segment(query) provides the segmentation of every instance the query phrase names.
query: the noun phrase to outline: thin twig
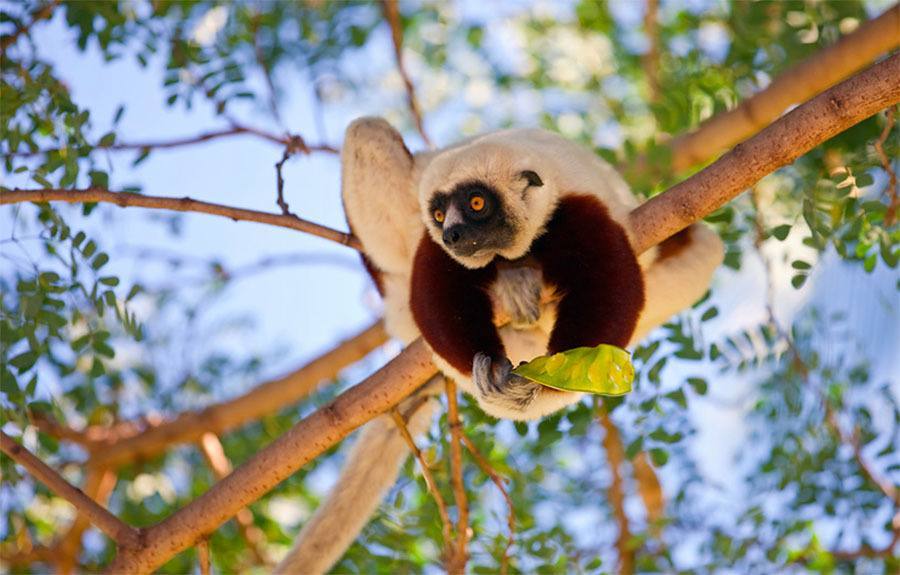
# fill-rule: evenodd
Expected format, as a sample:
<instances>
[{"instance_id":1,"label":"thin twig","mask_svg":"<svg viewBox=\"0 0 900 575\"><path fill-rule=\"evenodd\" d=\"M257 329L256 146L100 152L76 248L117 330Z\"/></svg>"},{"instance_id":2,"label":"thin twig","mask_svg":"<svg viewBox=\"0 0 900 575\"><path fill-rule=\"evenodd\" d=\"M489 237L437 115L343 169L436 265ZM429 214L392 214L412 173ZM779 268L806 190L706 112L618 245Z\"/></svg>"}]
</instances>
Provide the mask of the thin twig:
<instances>
[{"instance_id":1,"label":"thin twig","mask_svg":"<svg viewBox=\"0 0 900 575\"><path fill-rule=\"evenodd\" d=\"M286 145L281 160L275 164L277 193L276 203L281 209L283 215L294 217L298 217L290 211L289 206L284 199L284 180L282 170L284 165L290 156L298 152L302 152L308 155L309 151L303 138L297 135L291 137L289 144Z\"/></svg>"},{"instance_id":2,"label":"thin twig","mask_svg":"<svg viewBox=\"0 0 900 575\"><path fill-rule=\"evenodd\" d=\"M649 90L649 102L654 103L660 101L660 95L659 72L660 68L658 9L658 0L646 0L644 19L644 32L648 40L648 49L641 59L645 76Z\"/></svg>"},{"instance_id":3,"label":"thin twig","mask_svg":"<svg viewBox=\"0 0 900 575\"><path fill-rule=\"evenodd\" d=\"M445 386L448 403L448 422L451 437L450 444L450 457L452 485L458 514L457 523L457 542L455 551L448 559L448 571L452 574L461 574L465 573L468 556L467 545L469 528L468 523L468 503L463 476L462 450L461 443L462 430L459 416L457 392L455 382L449 378L445 378Z\"/></svg>"},{"instance_id":4,"label":"thin twig","mask_svg":"<svg viewBox=\"0 0 900 575\"><path fill-rule=\"evenodd\" d=\"M424 142L429 148L433 148L432 142L426 132L421 111L412 81L406 68L403 56L403 34L401 20L399 11L398 0L383 0L383 9L385 17L390 28L393 47L397 68L405 88L408 107L413 118L417 130Z\"/></svg>"},{"instance_id":5,"label":"thin twig","mask_svg":"<svg viewBox=\"0 0 900 575\"><path fill-rule=\"evenodd\" d=\"M153 140L141 142L123 142L106 145L96 145L92 147L97 150L120 151L147 151L157 149L170 149L184 147L219 139L242 135L252 135L275 144L286 146L291 144L291 136L279 136L261 129L234 122L230 127L201 133L196 135L166 140ZM57 152L68 148L49 148L40 150L9 153L3 155L11 157L29 157ZM332 154L338 154L337 148L327 144L306 145L307 153L318 152Z\"/></svg>"},{"instance_id":6,"label":"thin twig","mask_svg":"<svg viewBox=\"0 0 900 575\"><path fill-rule=\"evenodd\" d=\"M30 21L16 28L11 34L3 36L0 40L0 49L2 49L4 58L7 48L17 42L23 34L27 34L34 25L39 22L50 18L61 0L52 0L33 11L30 18Z\"/></svg>"},{"instance_id":7,"label":"thin twig","mask_svg":"<svg viewBox=\"0 0 900 575\"><path fill-rule=\"evenodd\" d=\"M415 443L406 425L404 418L396 408L391 408L390 413L401 435L412 453L418 462L428 489L437 505L442 524L442 530L445 546L450 547L452 544L452 530L446 504L439 490L429 467L421 452Z\"/></svg>"},{"instance_id":8,"label":"thin twig","mask_svg":"<svg viewBox=\"0 0 900 575\"><path fill-rule=\"evenodd\" d=\"M116 204L121 207L139 207L186 212L195 212L221 216L237 221L252 221L302 231L358 250L362 247L357 239L349 234L301 219L292 215L276 214L222 205L193 199L189 197L176 198L153 196L124 192L117 192L96 188L85 189L64 189L14 190L0 192L0 205L28 202L42 202L59 201L71 203L90 203L95 202Z\"/></svg>"},{"instance_id":9,"label":"thin twig","mask_svg":"<svg viewBox=\"0 0 900 575\"><path fill-rule=\"evenodd\" d=\"M886 122L883 130L879 137L875 142L874 146L884 169L888 175L889 179L887 191L889 198L889 204L884 221L886 226L889 227L894 224L898 203L898 182L896 173L893 167L893 163L884 151L883 145L890 133L894 125L895 111L893 106L886 111Z\"/></svg>"},{"instance_id":10,"label":"thin twig","mask_svg":"<svg viewBox=\"0 0 900 575\"><path fill-rule=\"evenodd\" d=\"M272 564L264 549L265 537L264 533L255 525L253 515L250 509L246 507L239 510L235 517L241 535L247 544L257 563L263 565ZM222 480L232 472L232 465L225 452L220 440L216 434L207 432L202 435L199 442L202 454L218 480Z\"/></svg>"},{"instance_id":11,"label":"thin twig","mask_svg":"<svg viewBox=\"0 0 900 575\"><path fill-rule=\"evenodd\" d=\"M199 568L201 575L211 575L210 562L210 552L208 539L204 538L197 543L197 547Z\"/></svg>"},{"instance_id":12,"label":"thin twig","mask_svg":"<svg viewBox=\"0 0 900 575\"><path fill-rule=\"evenodd\" d=\"M482 470L492 481L500 491L506 503L508 511L507 516L507 521L509 534L503 557L501 558L500 571L500 575L506 575L508 571L509 557L509 553L515 539L516 528L515 511L512 500L504 484L504 480L499 475L487 459L483 456L469 437L464 433L460 436L463 442L470 454Z\"/></svg>"},{"instance_id":13,"label":"thin twig","mask_svg":"<svg viewBox=\"0 0 900 575\"><path fill-rule=\"evenodd\" d=\"M56 494L72 504L93 523L122 547L129 548L138 548L141 539L139 530L126 524L81 491L67 482L64 478L25 448L6 434L0 431L0 449L14 461L26 469L32 475Z\"/></svg>"},{"instance_id":14,"label":"thin twig","mask_svg":"<svg viewBox=\"0 0 900 575\"><path fill-rule=\"evenodd\" d=\"M611 483L607 490L608 499L618 528L618 533L616 539L616 546L618 553L618 567L617 572L621 575L630 575L634 573L635 565L635 550L632 546L630 524L625 508L625 489L622 473L625 457L621 439L617 428L602 404L598 403L598 416L605 433L602 442L607 455L607 459L611 476Z\"/></svg>"}]
</instances>

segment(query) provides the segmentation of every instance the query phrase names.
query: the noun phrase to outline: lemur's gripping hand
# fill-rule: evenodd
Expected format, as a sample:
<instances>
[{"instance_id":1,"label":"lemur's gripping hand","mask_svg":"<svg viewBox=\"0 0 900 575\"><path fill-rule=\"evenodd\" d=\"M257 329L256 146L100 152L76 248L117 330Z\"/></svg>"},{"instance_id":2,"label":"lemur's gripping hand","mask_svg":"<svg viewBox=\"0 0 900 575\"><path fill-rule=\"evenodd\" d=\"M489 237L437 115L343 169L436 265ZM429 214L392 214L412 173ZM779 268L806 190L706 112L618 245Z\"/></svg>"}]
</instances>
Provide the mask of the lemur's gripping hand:
<instances>
[{"instance_id":1,"label":"lemur's gripping hand","mask_svg":"<svg viewBox=\"0 0 900 575\"><path fill-rule=\"evenodd\" d=\"M487 354L479 353L474 356L472 378L476 388L479 401L504 407L508 409L523 411L531 404L537 395L541 385L511 373L513 366L507 358L493 360Z\"/></svg>"},{"instance_id":2,"label":"lemur's gripping hand","mask_svg":"<svg viewBox=\"0 0 900 575\"><path fill-rule=\"evenodd\" d=\"M522 328L531 326L539 320L541 312L542 273L533 267L516 267L512 268L500 268L497 279L492 287L493 295L499 306L509 315L511 326Z\"/></svg>"}]
</instances>

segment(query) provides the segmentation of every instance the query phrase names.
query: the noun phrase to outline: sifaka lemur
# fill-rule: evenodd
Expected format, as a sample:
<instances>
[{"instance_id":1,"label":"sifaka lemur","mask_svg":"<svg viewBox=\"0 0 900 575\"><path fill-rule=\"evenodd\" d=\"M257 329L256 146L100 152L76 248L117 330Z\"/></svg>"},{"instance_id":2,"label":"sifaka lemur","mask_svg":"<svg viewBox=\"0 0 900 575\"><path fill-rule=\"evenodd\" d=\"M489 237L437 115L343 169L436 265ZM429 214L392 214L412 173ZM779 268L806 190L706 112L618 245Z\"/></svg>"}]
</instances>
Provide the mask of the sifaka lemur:
<instances>
[{"instance_id":1,"label":"sifaka lemur","mask_svg":"<svg viewBox=\"0 0 900 575\"><path fill-rule=\"evenodd\" d=\"M580 400L583 394L553 390L512 374L513 364L580 346L630 345L703 296L724 253L720 238L703 224L695 224L640 256L631 247L628 215L639 203L617 172L593 153L553 133L535 129L514 129L485 134L437 151L410 154L398 132L380 118L362 118L349 125L342 152L342 195L349 226L362 243L365 263L384 299L385 324L390 335L406 344L421 335L433 351L436 365L493 416L521 420L540 418ZM306 524L278 572L307 574L327 572L353 541L396 478L408 451L389 417L383 416L364 427L331 494ZM438 406L434 382L401 405L414 436L425 432ZM494 323L502 318L510 321L498 329Z\"/></svg>"}]
</instances>

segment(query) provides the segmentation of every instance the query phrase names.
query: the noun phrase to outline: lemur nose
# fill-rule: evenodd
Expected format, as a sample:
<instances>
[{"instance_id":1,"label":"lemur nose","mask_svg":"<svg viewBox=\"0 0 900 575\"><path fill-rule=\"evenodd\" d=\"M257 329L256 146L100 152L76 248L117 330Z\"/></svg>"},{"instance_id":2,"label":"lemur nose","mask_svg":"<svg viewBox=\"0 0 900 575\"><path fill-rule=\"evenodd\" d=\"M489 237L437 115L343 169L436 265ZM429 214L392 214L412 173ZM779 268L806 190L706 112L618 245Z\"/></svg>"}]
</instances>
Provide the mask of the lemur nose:
<instances>
[{"instance_id":1,"label":"lemur nose","mask_svg":"<svg viewBox=\"0 0 900 575\"><path fill-rule=\"evenodd\" d=\"M462 226L458 225L454 225L449 227L443 231L442 237L444 244L450 247L459 242L463 237L463 231Z\"/></svg>"}]
</instances>

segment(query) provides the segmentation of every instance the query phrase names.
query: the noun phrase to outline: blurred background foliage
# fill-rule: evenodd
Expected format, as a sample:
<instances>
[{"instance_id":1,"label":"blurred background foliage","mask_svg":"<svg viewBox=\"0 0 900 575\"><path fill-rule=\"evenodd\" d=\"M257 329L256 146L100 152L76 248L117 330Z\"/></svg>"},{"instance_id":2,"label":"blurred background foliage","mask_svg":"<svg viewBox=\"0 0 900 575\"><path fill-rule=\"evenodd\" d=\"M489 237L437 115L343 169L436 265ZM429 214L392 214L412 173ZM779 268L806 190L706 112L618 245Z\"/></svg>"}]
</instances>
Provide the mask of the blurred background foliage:
<instances>
[{"instance_id":1,"label":"blurred background foliage","mask_svg":"<svg viewBox=\"0 0 900 575\"><path fill-rule=\"evenodd\" d=\"M726 265L709 297L659 330L634 352L639 376L635 393L604 405L622 434L629 549L638 572L798 572L897 573L898 504L884 493L900 479L898 387L898 225L888 219L889 178L875 142L896 165L899 132L882 112L824 144L708 218L728 244ZM702 0L653 1L656 29L647 35L644 1L484 2L400 2L405 57L432 140L443 143L502 126L539 125L588 145L625 170L637 194L650 197L686 176L668 168L666 141L749 97L791 66L822 49L890 6L882 1L723 2ZM240 130L283 145L299 131L281 111L295 96L297 78L313 91L319 140L338 148L324 127L362 113L381 114L404 130L414 150L423 146L409 113L380 3L319 0L264 2L54 0L4 3L0 139L6 188L103 188L144 193L143 179L162 146L120 129L129 101L108 118L93 112L91 98L76 98L67 84L80 70L59 67L38 38L43 28L63 34L69 46L109 65L124 62L158 78L156 99L174 111L211 111L210 131ZM265 379L293 342L276 338L250 348L232 344L254 331L254 320L236 306L233 286L242 276L225 254L137 253L155 273L139 273L116 263L124 239L137 246L143 240L106 225L123 216L115 207L44 205L3 207L0 319L0 403L4 429L77 484L84 480L84 450L36 429L36 417L79 429L177 413L231 397ZM463 399L464 430L508 483L516 524L510 569L530 573L596 573L616 570L620 527L610 503L611 467L596 404L587 402L530 425L494 421ZM442 540L438 510L412 460L380 511L337 568L342 573L438 573ZM265 541L256 554L233 521L211 537L213 566L218 572L266 571L265 563L281 555L340 467L341 452L333 449L254 504L250 512ZM73 518L73 509L3 457L1 534L4 568L14 573L54 570L54 557L45 555ZM152 525L206 490L216 478L194 445L122 467L108 508L132 525ZM473 515L470 572L497 573L508 538L506 504L486 474L469 460L465 476ZM385 360L390 345L305 401L222 436L225 452L236 465ZM446 500L451 501L445 416L421 443ZM93 572L110 561L115 549L98 531L88 530L75 560L80 569ZM178 238L192 216L145 214L157 234ZM664 495L664 511L655 514L641 497L647 468ZM193 550L174 558L161 572L182 573L197 569ZM288 263L297 282L324 281L302 258ZM652 171L626 170L640 156L651 158ZM273 210L273 187L253 191ZM362 278L364 271L347 257L340 262ZM277 261L243 271L262 274ZM337 186L317 193L337 197Z\"/></svg>"}]
</instances>

